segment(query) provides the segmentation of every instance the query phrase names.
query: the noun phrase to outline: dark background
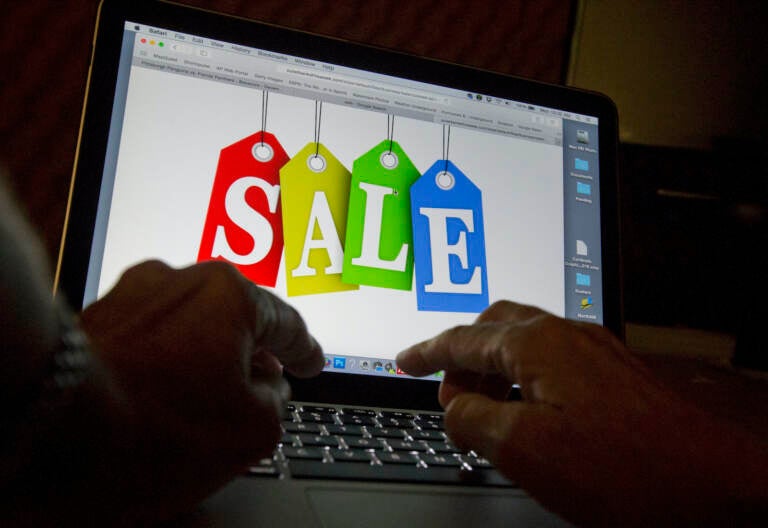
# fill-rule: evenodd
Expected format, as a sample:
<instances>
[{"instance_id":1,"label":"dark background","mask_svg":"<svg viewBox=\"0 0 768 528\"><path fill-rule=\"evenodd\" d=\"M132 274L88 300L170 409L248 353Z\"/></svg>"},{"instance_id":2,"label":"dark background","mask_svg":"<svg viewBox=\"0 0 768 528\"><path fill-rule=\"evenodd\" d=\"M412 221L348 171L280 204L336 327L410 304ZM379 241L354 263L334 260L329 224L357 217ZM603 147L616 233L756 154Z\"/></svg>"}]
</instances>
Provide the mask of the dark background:
<instances>
[{"instance_id":1,"label":"dark background","mask_svg":"<svg viewBox=\"0 0 768 528\"><path fill-rule=\"evenodd\" d=\"M683 326L737 335L736 363L766 368L768 357L757 334L761 328L765 285L766 204L768 181L765 139L754 134L749 137L713 137L706 147L688 148L622 143L620 151L621 197L626 319L631 322L663 326ZM565 83L572 54L571 42L579 3L563 0L464 2L456 0L305 0L262 0L258 2L187 0L188 4L416 54L555 83ZM0 61L3 71L0 89L0 158L11 172L11 183L52 256L58 253L75 150L97 1L8 1L0 15ZM745 91L744 85L767 86L763 83L733 82L732 97L751 98L765 116L766 93L758 88ZM764 58L749 75L765 80ZM758 44L743 51L764 56L766 49ZM753 28L762 25L763 20L752 20ZM691 50L702 43L692 38Z\"/></svg>"}]
</instances>

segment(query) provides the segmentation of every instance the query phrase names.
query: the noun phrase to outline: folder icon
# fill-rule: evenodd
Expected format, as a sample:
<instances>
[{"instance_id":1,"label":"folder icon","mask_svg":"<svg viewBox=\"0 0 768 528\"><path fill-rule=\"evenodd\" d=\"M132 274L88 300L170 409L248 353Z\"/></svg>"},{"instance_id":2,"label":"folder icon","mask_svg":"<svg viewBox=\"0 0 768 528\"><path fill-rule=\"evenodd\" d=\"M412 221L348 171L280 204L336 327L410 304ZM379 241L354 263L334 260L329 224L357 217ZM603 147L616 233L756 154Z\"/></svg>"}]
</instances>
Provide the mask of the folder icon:
<instances>
[{"instance_id":1,"label":"folder icon","mask_svg":"<svg viewBox=\"0 0 768 528\"><path fill-rule=\"evenodd\" d=\"M587 287L591 285L591 278L589 274L576 273L576 284L579 286L587 286Z\"/></svg>"},{"instance_id":2,"label":"folder icon","mask_svg":"<svg viewBox=\"0 0 768 528\"><path fill-rule=\"evenodd\" d=\"M577 182L576 190L578 194L589 195L591 195L591 184L589 184L581 182Z\"/></svg>"},{"instance_id":3,"label":"folder icon","mask_svg":"<svg viewBox=\"0 0 768 528\"><path fill-rule=\"evenodd\" d=\"M575 170L586 171L590 170L589 169L589 164L588 160L584 160L579 158L575 158L574 166Z\"/></svg>"}]
</instances>

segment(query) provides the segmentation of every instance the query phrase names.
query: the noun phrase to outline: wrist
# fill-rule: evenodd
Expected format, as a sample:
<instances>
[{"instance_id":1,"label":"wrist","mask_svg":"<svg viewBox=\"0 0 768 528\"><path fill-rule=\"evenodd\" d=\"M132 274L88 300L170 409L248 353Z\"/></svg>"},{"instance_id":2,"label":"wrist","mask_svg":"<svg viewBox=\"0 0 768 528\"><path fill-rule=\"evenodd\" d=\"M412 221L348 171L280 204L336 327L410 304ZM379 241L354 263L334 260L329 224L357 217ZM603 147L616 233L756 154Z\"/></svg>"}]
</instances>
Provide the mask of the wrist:
<instances>
[{"instance_id":1,"label":"wrist","mask_svg":"<svg viewBox=\"0 0 768 528\"><path fill-rule=\"evenodd\" d=\"M120 473L119 438L127 436L128 429L122 402L109 380L108 374L92 351L88 338L70 313L62 308L58 311L59 335L54 346L44 355L34 387L19 404L17 414L3 443L2 458L9 463L0 476L0 492L3 512L23 525L52 526L80 525L84 522L83 513L87 511L89 519L108 519L118 510L107 492L114 489L114 475Z\"/></svg>"},{"instance_id":2,"label":"wrist","mask_svg":"<svg viewBox=\"0 0 768 528\"><path fill-rule=\"evenodd\" d=\"M671 501L668 505L670 510L679 512L680 525L709 525L762 526L768 514L768 444L734 424L729 424L704 411L685 402L680 402L675 424L678 434L666 440L676 447L671 450L670 457L678 471L678 475L671 475L667 485Z\"/></svg>"}]
</instances>

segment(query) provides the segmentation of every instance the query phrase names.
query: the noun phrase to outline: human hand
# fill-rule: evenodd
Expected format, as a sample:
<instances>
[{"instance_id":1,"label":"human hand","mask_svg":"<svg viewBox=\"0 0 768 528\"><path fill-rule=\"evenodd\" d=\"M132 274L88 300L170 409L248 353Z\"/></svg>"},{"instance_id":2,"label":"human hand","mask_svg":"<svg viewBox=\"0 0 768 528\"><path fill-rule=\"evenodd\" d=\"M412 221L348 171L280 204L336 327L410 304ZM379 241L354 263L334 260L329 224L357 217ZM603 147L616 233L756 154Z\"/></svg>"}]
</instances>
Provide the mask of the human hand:
<instances>
[{"instance_id":1,"label":"human hand","mask_svg":"<svg viewBox=\"0 0 768 528\"><path fill-rule=\"evenodd\" d=\"M137 519L156 519L187 509L260 458L270 455L280 436L280 414L290 390L281 376L283 366L293 374L302 377L318 374L323 366L322 352L296 311L269 293L251 283L232 267L220 262L207 262L176 271L154 260L129 269L111 292L82 312L81 324L92 342L116 397L111 413L118 422L116 443L125 456L125 467L111 468L123 489L110 489L110 495L122 495L129 514Z\"/></svg>"},{"instance_id":2,"label":"human hand","mask_svg":"<svg viewBox=\"0 0 768 528\"><path fill-rule=\"evenodd\" d=\"M399 367L415 377L446 370L438 398L446 410L446 431L459 446L477 451L542 503L568 520L588 526L626 526L691 525L723 520L751 521L755 510L764 514L768 506L765 490L768 468L765 446L747 434L731 430L661 386L615 337L599 326L565 321L535 308L501 301L483 312L474 325L454 328L402 352L397 359ZM523 401L504 402L513 382L519 383Z\"/></svg>"}]
</instances>

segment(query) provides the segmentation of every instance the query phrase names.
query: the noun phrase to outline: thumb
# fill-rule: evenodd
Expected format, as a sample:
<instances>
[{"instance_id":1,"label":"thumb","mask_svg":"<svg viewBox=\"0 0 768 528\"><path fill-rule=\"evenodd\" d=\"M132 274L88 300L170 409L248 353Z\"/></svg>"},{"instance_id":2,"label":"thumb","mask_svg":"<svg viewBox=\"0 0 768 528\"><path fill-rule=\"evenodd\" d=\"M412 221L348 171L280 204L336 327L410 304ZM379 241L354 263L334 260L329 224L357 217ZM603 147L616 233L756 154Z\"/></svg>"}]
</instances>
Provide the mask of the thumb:
<instances>
[{"instance_id":1,"label":"thumb","mask_svg":"<svg viewBox=\"0 0 768 528\"><path fill-rule=\"evenodd\" d=\"M488 459L503 472L507 473L520 464L524 465L538 456L536 452L539 434L550 429L559 421L558 411L544 404L521 402L506 402L495 400L479 393L465 392L455 396L446 407L445 424L446 431L456 445L465 449L471 449Z\"/></svg>"},{"instance_id":2,"label":"thumb","mask_svg":"<svg viewBox=\"0 0 768 528\"><path fill-rule=\"evenodd\" d=\"M446 407L445 422L446 431L455 444L464 449L471 449L490 459L494 458L499 449L500 443L504 441L508 433L506 425L500 425L507 421L501 419L505 413L504 404L479 393L469 392L464 392L454 396Z\"/></svg>"}]
</instances>

